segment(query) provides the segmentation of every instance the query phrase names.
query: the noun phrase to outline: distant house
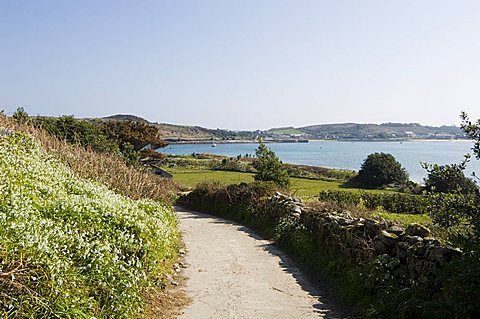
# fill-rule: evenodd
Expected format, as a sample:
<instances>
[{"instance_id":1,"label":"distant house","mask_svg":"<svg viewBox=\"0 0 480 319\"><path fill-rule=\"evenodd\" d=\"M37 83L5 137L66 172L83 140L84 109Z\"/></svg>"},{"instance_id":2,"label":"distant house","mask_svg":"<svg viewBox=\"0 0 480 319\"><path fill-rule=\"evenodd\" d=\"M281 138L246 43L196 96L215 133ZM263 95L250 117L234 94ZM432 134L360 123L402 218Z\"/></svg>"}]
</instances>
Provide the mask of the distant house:
<instances>
[{"instance_id":1,"label":"distant house","mask_svg":"<svg viewBox=\"0 0 480 319\"><path fill-rule=\"evenodd\" d=\"M408 137L413 138L417 136L416 133L415 133L411 131L405 131L405 133Z\"/></svg>"}]
</instances>

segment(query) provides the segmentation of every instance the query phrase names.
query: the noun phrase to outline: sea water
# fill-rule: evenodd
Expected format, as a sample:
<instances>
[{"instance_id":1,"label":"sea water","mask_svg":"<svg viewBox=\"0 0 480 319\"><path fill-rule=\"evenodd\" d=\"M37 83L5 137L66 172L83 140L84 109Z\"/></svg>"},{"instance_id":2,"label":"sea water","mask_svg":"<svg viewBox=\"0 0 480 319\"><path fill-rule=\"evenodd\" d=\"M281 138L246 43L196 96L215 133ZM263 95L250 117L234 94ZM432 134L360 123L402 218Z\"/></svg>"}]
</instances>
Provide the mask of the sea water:
<instances>
[{"instance_id":1,"label":"sea water","mask_svg":"<svg viewBox=\"0 0 480 319\"><path fill-rule=\"evenodd\" d=\"M277 155L284 163L301 164L353 170L359 170L363 162L368 155L375 152L383 152L392 154L406 169L410 175L410 179L421 183L428 173L421 166L420 162L443 164L460 163L463 159L464 154L470 153L474 142L465 140L444 141L439 139L438 141L368 142L357 141L353 142L339 141L311 141L307 143L271 143L266 145L275 151ZM210 144L172 144L157 151L170 154L178 154L207 153L230 156L254 154L258 144L246 144L233 143L229 144L218 144L214 147ZM480 176L480 161L472 157L471 161L467 167L465 174L469 177L474 170Z\"/></svg>"}]
</instances>

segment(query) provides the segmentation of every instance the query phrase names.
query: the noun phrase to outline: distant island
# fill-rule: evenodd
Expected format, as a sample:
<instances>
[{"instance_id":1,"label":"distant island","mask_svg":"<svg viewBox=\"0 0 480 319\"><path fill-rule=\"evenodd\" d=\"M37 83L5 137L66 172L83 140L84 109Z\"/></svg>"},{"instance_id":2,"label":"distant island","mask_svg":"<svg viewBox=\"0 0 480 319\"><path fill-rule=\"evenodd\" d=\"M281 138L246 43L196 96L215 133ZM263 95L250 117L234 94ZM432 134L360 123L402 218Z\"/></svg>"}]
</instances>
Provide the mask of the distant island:
<instances>
[{"instance_id":1,"label":"distant island","mask_svg":"<svg viewBox=\"0 0 480 319\"><path fill-rule=\"evenodd\" d=\"M465 138L464 133L458 126L442 126L438 127L430 126L425 126L418 123L394 123L372 124L342 123L337 124L325 124L315 125L298 128L289 127L287 128L276 128L268 130L268 133L280 135L300 136L308 138L338 140L394 140L417 139L461 139Z\"/></svg>"},{"instance_id":2,"label":"distant island","mask_svg":"<svg viewBox=\"0 0 480 319\"><path fill-rule=\"evenodd\" d=\"M291 143L306 142L312 140L365 141L395 141L428 139L439 140L465 139L463 131L458 126L427 126L416 123L394 123L372 124L343 123L333 124L322 124L295 128L291 127L272 128L268 130L240 131L224 129L211 129L198 126L189 126L161 123L154 123L134 115L118 114L102 118L106 120L134 121L153 124L158 128L160 137L170 144L185 143L256 143L260 137L265 142L280 142Z\"/></svg>"}]
</instances>

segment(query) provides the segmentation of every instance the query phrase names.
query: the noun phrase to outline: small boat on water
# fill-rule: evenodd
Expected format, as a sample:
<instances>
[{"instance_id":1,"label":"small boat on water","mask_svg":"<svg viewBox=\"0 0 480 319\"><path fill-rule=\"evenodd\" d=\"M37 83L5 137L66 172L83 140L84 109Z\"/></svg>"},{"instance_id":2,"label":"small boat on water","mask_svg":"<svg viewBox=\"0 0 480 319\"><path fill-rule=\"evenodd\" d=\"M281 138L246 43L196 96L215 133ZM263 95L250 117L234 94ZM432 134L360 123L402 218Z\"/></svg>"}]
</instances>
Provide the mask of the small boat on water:
<instances>
[{"instance_id":1,"label":"small boat on water","mask_svg":"<svg viewBox=\"0 0 480 319\"><path fill-rule=\"evenodd\" d=\"M213 144L212 142L211 147L216 147L217 146L214 142Z\"/></svg>"}]
</instances>

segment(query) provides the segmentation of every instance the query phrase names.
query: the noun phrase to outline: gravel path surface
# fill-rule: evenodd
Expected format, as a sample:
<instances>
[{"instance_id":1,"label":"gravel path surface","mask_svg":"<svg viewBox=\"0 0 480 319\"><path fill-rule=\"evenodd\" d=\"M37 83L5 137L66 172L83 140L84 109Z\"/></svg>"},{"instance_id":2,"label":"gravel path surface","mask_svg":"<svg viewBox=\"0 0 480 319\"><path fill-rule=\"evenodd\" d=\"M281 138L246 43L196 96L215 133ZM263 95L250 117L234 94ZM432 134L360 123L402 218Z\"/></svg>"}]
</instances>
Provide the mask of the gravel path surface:
<instances>
[{"instance_id":1,"label":"gravel path surface","mask_svg":"<svg viewBox=\"0 0 480 319\"><path fill-rule=\"evenodd\" d=\"M257 236L248 228L230 221L204 214L177 208L176 210L187 251L185 261L187 265L185 272L187 279L186 292L194 301L184 309L180 319L196 319L213 318L217 319L238 318L284 319L303 318L348 318L348 316L339 312L322 297L317 288L313 287L281 250Z\"/></svg>"}]
</instances>

